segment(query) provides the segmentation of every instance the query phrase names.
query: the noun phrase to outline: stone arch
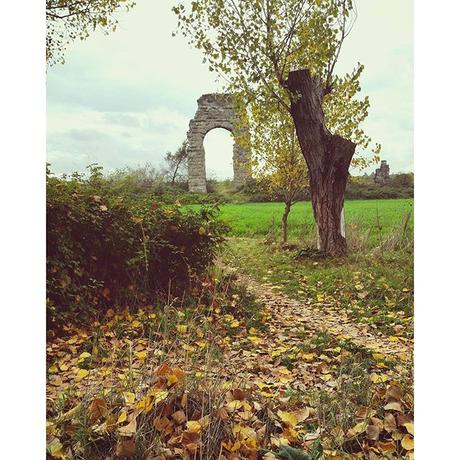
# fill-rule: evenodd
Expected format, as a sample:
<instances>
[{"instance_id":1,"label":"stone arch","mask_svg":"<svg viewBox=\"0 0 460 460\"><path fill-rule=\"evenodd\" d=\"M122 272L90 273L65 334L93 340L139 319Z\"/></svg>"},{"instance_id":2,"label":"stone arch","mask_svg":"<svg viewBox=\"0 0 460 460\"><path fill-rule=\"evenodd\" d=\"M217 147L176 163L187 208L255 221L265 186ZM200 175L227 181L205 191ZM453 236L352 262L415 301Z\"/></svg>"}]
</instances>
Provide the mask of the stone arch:
<instances>
[{"instance_id":1,"label":"stone arch","mask_svg":"<svg viewBox=\"0 0 460 460\"><path fill-rule=\"evenodd\" d=\"M213 129L218 128L222 128L229 131L234 135L238 134L236 124L236 113L231 94L223 94L213 93L203 95L197 100L198 108L194 118L190 122L187 137L188 163L189 191L193 192L206 193L206 179L205 152L203 144L204 139L207 133ZM245 183L250 174L248 167L249 161L249 155L245 148L235 142L233 148L233 184L236 189Z\"/></svg>"}]
</instances>

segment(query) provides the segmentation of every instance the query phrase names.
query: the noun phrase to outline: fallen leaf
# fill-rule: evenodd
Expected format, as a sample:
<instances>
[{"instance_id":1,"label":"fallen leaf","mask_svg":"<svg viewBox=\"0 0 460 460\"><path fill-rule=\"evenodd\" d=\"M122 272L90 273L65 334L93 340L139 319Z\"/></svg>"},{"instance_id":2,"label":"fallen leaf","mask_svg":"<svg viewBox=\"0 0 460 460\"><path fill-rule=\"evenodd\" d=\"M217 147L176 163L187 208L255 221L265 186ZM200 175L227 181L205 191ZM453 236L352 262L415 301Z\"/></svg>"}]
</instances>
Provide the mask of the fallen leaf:
<instances>
[{"instance_id":1,"label":"fallen leaf","mask_svg":"<svg viewBox=\"0 0 460 460\"><path fill-rule=\"evenodd\" d=\"M76 375L76 380L79 381L87 377L89 373L89 371L85 369L79 369Z\"/></svg>"},{"instance_id":2,"label":"fallen leaf","mask_svg":"<svg viewBox=\"0 0 460 460\"><path fill-rule=\"evenodd\" d=\"M410 451L414 449L414 442L412 436L408 435L406 435L402 438L401 443L402 446L405 450Z\"/></svg>"},{"instance_id":3,"label":"fallen leaf","mask_svg":"<svg viewBox=\"0 0 460 460\"><path fill-rule=\"evenodd\" d=\"M414 435L414 423L412 422L406 422L408 423L404 423L403 425L406 429L411 435Z\"/></svg>"},{"instance_id":4,"label":"fallen leaf","mask_svg":"<svg viewBox=\"0 0 460 460\"><path fill-rule=\"evenodd\" d=\"M402 412L402 410L400 402L396 401L392 401L388 403L384 406L385 411L386 410L392 410Z\"/></svg>"},{"instance_id":5,"label":"fallen leaf","mask_svg":"<svg viewBox=\"0 0 460 460\"><path fill-rule=\"evenodd\" d=\"M201 424L197 421L188 421L186 424L187 430L194 433L198 433L200 432L202 428Z\"/></svg>"},{"instance_id":6,"label":"fallen leaf","mask_svg":"<svg viewBox=\"0 0 460 460\"><path fill-rule=\"evenodd\" d=\"M132 436L136 433L137 427L137 422L136 418L133 418L129 424L118 428L118 433L122 436Z\"/></svg>"}]
</instances>

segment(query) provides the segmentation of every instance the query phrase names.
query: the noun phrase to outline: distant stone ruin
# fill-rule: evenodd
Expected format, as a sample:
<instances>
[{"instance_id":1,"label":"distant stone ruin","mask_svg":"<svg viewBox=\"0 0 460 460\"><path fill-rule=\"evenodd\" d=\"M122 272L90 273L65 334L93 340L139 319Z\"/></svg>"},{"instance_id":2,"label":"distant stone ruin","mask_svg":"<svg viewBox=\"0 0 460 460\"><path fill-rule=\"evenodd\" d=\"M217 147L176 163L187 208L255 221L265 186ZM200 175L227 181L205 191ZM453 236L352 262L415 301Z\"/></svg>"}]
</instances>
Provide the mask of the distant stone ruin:
<instances>
[{"instance_id":1,"label":"distant stone ruin","mask_svg":"<svg viewBox=\"0 0 460 460\"><path fill-rule=\"evenodd\" d=\"M388 182L390 178L390 168L386 160L382 160L379 168L377 168L374 174L374 179L375 183L384 184Z\"/></svg>"},{"instance_id":2,"label":"distant stone ruin","mask_svg":"<svg viewBox=\"0 0 460 460\"><path fill-rule=\"evenodd\" d=\"M194 192L203 193L207 193L206 180L205 153L203 143L205 137L208 132L215 128L222 128L228 130L234 135L238 134L236 123L237 117L231 94L223 94L214 93L202 95L198 100L198 108L194 118L190 121L187 136L189 191ZM248 167L249 161L249 154L244 148L235 142L233 149L233 186L236 188L242 186L250 175Z\"/></svg>"}]
</instances>

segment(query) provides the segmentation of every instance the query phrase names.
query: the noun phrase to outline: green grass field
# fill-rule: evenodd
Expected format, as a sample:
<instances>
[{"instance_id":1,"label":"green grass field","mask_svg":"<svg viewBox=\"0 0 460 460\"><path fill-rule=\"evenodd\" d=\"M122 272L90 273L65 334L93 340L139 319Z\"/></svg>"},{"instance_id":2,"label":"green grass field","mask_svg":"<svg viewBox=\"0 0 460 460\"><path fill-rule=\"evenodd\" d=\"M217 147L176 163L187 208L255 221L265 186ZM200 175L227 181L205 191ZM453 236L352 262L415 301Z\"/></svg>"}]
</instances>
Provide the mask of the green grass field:
<instances>
[{"instance_id":1,"label":"green grass field","mask_svg":"<svg viewBox=\"0 0 460 460\"><path fill-rule=\"evenodd\" d=\"M379 238L388 236L393 230L400 226L410 212L411 217L410 222L410 230L412 230L413 222L412 216L413 212L413 199L388 199L386 200L366 200L346 201L345 206L345 217L347 229L350 235L354 233L365 234L371 242L378 242ZM284 203L244 203L240 204L225 204L221 206L221 219L231 226L230 236L242 236L246 237L265 236L271 231L278 235L280 234L280 222L284 207ZM289 219L289 234L290 238L311 240L315 235L315 228L311 204L310 202L299 202L293 206ZM380 234L379 224L381 228Z\"/></svg>"}]
</instances>

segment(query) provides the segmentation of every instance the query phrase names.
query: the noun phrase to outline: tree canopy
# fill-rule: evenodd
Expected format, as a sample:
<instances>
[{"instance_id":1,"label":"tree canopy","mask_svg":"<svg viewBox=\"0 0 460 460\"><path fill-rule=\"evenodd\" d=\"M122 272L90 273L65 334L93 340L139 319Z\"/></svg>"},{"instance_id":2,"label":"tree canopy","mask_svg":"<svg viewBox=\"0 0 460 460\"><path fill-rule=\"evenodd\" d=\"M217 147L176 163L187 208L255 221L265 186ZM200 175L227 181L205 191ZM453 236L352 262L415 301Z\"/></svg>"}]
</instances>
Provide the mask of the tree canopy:
<instances>
[{"instance_id":1,"label":"tree canopy","mask_svg":"<svg viewBox=\"0 0 460 460\"><path fill-rule=\"evenodd\" d=\"M286 86L286 79L291 70L307 67L313 76L319 76L326 92L323 105L327 126L331 133L345 137L364 149L369 147L371 140L359 126L368 114L369 98L356 99L360 89L359 79L365 66L358 63L351 72L339 77L334 71L344 39L349 33L356 18L356 12L353 0L196 0L187 6L180 2L173 9L178 19L178 28L188 39L190 44L203 51L204 55L203 61L208 64L210 70L218 72L227 82L227 89L242 96L245 100L245 107L251 110L257 104L267 110L289 109L292 96ZM355 164L365 165L366 161L362 157L354 160ZM378 153L380 146L376 146L373 152Z\"/></svg>"},{"instance_id":2,"label":"tree canopy","mask_svg":"<svg viewBox=\"0 0 460 460\"><path fill-rule=\"evenodd\" d=\"M113 15L116 11L122 8L129 10L135 5L135 0L46 0L46 22L47 26L46 47L46 60L49 65L65 62L65 50L69 43L79 38L83 40L87 38L91 32L98 28L106 33L116 30L117 20Z\"/></svg>"}]
</instances>

